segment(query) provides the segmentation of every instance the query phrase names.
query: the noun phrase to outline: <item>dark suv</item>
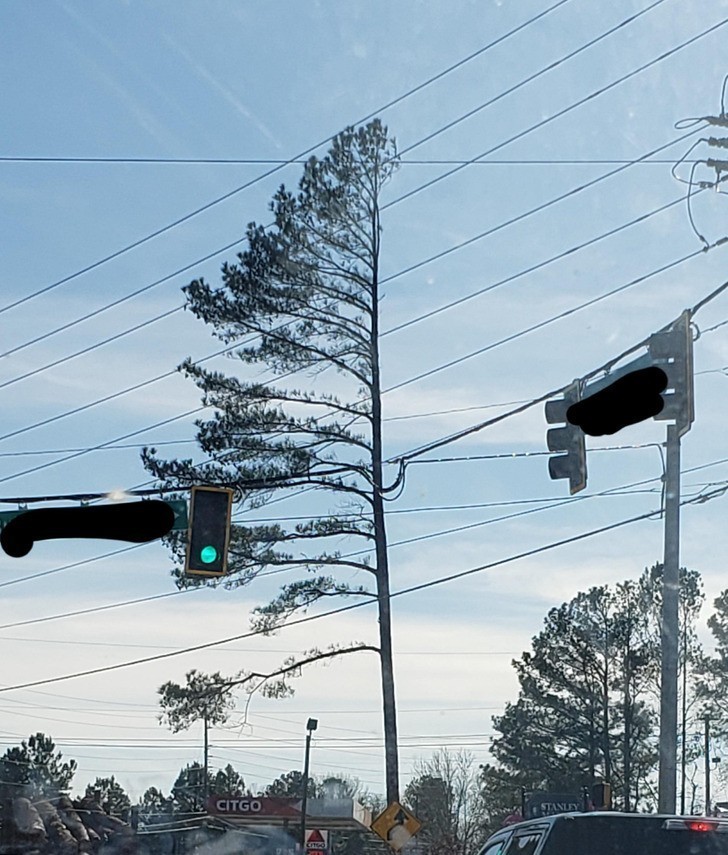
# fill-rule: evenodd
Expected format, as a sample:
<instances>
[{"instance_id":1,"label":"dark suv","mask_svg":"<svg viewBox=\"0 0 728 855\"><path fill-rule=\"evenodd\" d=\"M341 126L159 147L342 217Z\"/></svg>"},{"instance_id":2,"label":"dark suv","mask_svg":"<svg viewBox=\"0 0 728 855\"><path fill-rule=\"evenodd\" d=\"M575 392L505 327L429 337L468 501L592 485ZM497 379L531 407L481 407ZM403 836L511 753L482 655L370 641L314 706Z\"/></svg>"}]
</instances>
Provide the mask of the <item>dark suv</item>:
<instances>
[{"instance_id":1,"label":"dark suv","mask_svg":"<svg viewBox=\"0 0 728 855\"><path fill-rule=\"evenodd\" d=\"M696 817L682 817L612 812L592 812L563 814L524 821L499 830L487 840L479 855L728 855L728 820Z\"/></svg>"}]
</instances>

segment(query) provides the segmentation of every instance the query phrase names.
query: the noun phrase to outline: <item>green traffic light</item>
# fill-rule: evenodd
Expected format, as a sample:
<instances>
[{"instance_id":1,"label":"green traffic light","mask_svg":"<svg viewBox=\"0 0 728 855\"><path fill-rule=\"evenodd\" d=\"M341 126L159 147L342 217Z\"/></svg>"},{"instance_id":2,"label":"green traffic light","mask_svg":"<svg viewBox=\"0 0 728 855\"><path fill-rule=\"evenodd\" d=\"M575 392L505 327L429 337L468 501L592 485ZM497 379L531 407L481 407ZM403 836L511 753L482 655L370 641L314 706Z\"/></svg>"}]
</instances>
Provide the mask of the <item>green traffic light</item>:
<instances>
[{"instance_id":1,"label":"green traffic light","mask_svg":"<svg viewBox=\"0 0 728 855\"><path fill-rule=\"evenodd\" d=\"M206 564L212 563L216 561L218 557L218 553L214 546L209 545L202 548L200 553L200 557L202 562Z\"/></svg>"}]
</instances>

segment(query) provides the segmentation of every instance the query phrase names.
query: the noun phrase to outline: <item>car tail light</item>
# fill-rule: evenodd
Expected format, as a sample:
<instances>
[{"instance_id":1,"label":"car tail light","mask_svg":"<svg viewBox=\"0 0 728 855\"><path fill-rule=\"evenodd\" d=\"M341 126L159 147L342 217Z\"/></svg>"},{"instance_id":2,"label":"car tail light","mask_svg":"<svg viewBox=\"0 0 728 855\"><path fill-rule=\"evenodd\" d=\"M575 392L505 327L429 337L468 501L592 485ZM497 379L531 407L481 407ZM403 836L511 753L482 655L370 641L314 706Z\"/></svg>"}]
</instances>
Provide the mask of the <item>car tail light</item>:
<instances>
[{"instance_id":1,"label":"car tail light","mask_svg":"<svg viewBox=\"0 0 728 855\"><path fill-rule=\"evenodd\" d=\"M667 830L680 831L728 833L728 821L717 819L696 818L694 819L672 819L666 820L663 827Z\"/></svg>"}]
</instances>

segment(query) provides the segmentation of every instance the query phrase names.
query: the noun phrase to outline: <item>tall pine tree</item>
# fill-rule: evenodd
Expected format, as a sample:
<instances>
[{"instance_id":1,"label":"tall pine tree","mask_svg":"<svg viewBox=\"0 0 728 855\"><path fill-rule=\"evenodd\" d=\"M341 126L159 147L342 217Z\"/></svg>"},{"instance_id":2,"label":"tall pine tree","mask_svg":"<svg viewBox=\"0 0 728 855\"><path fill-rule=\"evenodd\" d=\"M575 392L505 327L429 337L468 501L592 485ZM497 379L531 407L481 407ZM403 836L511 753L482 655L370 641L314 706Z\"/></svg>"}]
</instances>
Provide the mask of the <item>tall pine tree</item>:
<instances>
[{"instance_id":1,"label":"tall pine tree","mask_svg":"<svg viewBox=\"0 0 728 855\"><path fill-rule=\"evenodd\" d=\"M247 228L248 249L222 268L222 285L217 289L200 278L186 288L188 308L210 327L239 365L236 373L213 372L188 360L180 367L201 389L204 404L214 412L197 423L197 440L207 460L161 460L154 449L144 449L142 462L163 486L222 485L234 487L238 512L256 510L272 499L302 487L317 491L326 499L310 519L290 527L274 524L234 524L231 535L229 588L249 583L263 571L283 569L299 571L271 602L256 609L253 625L267 632L275 631L290 615L330 596L355 595L377 599L385 739L387 794L390 801L398 797L395 693L392 663L388 565L384 507L386 493L400 483L385 484L383 447L379 334L381 225L379 196L397 166L396 145L378 119L361 128L347 128L335 138L326 157L307 161L296 194L281 186L272 199L273 227L251 223ZM335 546L342 536L360 540L373 557L344 556ZM179 561L185 548L181 536L170 540ZM260 381L260 366L274 374L274 381ZM180 585L202 583L182 578L180 569L175 570ZM363 576L371 581L363 585L354 583ZM293 388L280 383L289 377Z\"/></svg>"}]
</instances>

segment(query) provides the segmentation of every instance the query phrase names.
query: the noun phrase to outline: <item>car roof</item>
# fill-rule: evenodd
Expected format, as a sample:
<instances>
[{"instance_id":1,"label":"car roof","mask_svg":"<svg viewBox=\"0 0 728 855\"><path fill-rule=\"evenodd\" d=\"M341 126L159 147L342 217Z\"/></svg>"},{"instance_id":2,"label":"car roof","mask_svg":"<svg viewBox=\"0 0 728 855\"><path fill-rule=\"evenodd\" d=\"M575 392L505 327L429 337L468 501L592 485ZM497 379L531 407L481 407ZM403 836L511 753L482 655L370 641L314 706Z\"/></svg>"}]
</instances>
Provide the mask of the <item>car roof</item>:
<instances>
[{"instance_id":1,"label":"car roof","mask_svg":"<svg viewBox=\"0 0 728 855\"><path fill-rule=\"evenodd\" d=\"M492 834L489 840L501 836L505 836L514 831L535 826L551 825L565 820L587 822L603 817L636 820L644 820L657 821L669 819L682 819L695 821L705 817L690 815L662 814L655 814L613 811L596 811L580 812L576 811L550 815L542 817L535 817L524 819L500 829Z\"/></svg>"}]
</instances>

